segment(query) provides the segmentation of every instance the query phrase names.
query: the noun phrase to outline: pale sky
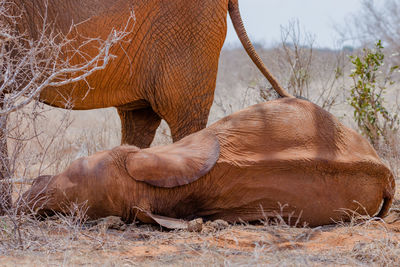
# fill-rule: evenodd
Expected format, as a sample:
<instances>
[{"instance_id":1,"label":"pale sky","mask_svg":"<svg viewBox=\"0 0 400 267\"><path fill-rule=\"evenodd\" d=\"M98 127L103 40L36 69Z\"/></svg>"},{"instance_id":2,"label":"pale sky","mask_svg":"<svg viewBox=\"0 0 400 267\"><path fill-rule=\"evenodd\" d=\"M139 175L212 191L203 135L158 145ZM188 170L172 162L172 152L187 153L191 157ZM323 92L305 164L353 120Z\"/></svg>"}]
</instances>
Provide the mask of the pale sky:
<instances>
[{"instance_id":1,"label":"pale sky","mask_svg":"<svg viewBox=\"0 0 400 267\"><path fill-rule=\"evenodd\" d=\"M303 29L315 36L315 42L316 46L321 47L337 48L334 42L339 38L334 28L335 24L345 25L344 20L350 13L354 13L358 11L361 5L361 0L239 0L240 11L247 31L252 41L256 42L260 42L267 46L278 43L281 39L280 27L288 25L289 21L293 19L298 19ZM229 18L229 24L226 45L239 44L238 39Z\"/></svg>"}]
</instances>

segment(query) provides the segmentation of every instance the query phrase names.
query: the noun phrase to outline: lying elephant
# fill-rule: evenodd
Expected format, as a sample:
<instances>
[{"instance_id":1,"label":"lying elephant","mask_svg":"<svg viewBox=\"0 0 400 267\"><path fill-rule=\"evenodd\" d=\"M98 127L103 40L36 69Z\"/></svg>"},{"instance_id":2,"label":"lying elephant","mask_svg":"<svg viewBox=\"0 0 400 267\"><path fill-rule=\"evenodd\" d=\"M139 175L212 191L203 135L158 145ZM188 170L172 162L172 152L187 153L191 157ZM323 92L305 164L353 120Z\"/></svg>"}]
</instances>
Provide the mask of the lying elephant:
<instances>
[{"instance_id":1,"label":"lying elephant","mask_svg":"<svg viewBox=\"0 0 400 267\"><path fill-rule=\"evenodd\" d=\"M116 215L129 222L135 219L147 223L157 223L172 228L182 225L177 219L201 217L207 219L222 219L230 222L258 220L279 215L292 222L307 223L311 226L322 225L348 219L352 212L382 217L388 212L394 195L395 185L393 174L382 162L367 140L354 131L344 126L333 116L319 107L304 100L285 98L253 106L224 118L214 124L171 145L141 149L134 146L122 146L75 161L66 171L53 177L43 176L36 179L30 190L24 193L22 199L41 214L52 211L67 212L71 203L86 203L88 207L87 215L92 218Z\"/></svg>"}]
</instances>

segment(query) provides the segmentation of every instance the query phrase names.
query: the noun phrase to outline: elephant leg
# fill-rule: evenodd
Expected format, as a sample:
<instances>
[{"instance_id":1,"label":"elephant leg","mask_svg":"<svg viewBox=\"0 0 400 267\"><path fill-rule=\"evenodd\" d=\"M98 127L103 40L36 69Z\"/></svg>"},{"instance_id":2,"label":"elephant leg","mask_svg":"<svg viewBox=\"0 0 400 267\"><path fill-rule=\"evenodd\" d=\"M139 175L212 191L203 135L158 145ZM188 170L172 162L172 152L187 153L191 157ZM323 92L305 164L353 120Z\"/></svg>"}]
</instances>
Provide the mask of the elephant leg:
<instances>
[{"instance_id":1,"label":"elephant leg","mask_svg":"<svg viewBox=\"0 0 400 267\"><path fill-rule=\"evenodd\" d=\"M199 131L205 128L207 124L207 119L203 119L205 120L197 121L189 127L180 125L176 126L177 125L170 125L173 142L177 142L178 141L186 136Z\"/></svg>"},{"instance_id":2,"label":"elephant leg","mask_svg":"<svg viewBox=\"0 0 400 267\"><path fill-rule=\"evenodd\" d=\"M134 110L129 110L117 109L121 120L121 144L125 144L134 145L140 148L146 148L150 146L154 138L157 129L161 123L161 119L158 114L153 111L151 107L147 107L149 108L145 108Z\"/></svg>"},{"instance_id":3,"label":"elephant leg","mask_svg":"<svg viewBox=\"0 0 400 267\"><path fill-rule=\"evenodd\" d=\"M192 86L189 84L179 85L175 87L174 92L179 92L178 97L173 98L162 101L158 101L158 103L166 104L160 108L158 104L159 111L158 112L167 123L171 131L173 142L177 142L186 136L204 129L207 125L209 113L213 102L215 83L215 77L198 81L189 79L190 75L188 73L186 80L191 80L191 83L196 84L200 84L200 86ZM172 84L174 80L170 79ZM168 91L166 89L162 91Z\"/></svg>"},{"instance_id":4,"label":"elephant leg","mask_svg":"<svg viewBox=\"0 0 400 267\"><path fill-rule=\"evenodd\" d=\"M198 105L204 109L196 108L196 105L193 105L194 109L190 110L191 109L182 109L177 108L177 110L180 113L175 116L180 119L176 120L172 120L168 118L164 118L168 124L170 128L173 142L177 142L178 141L186 136L199 131L205 128L207 124L208 120L209 108L205 105ZM189 108L193 106L188 105Z\"/></svg>"}]
</instances>

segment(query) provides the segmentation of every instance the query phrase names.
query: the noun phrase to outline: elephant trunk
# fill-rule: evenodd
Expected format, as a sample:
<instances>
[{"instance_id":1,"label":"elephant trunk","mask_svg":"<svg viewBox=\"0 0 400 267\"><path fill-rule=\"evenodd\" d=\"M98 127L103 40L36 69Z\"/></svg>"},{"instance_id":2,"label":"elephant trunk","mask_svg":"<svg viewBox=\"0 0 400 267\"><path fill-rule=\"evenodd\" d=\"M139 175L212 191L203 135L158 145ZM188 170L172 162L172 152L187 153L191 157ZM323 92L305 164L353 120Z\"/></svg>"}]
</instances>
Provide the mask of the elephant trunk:
<instances>
[{"instance_id":1,"label":"elephant trunk","mask_svg":"<svg viewBox=\"0 0 400 267\"><path fill-rule=\"evenodd\" d=\"M240 14L238 0L229 0L229 4L228 8L231 19L236 32L243 46L247 53L258 68L268 80L276 92L282 97L294 97L285 90L267 68L260 58L250 40L244 27L242 19Z\"/></svg>"}]
</instances>

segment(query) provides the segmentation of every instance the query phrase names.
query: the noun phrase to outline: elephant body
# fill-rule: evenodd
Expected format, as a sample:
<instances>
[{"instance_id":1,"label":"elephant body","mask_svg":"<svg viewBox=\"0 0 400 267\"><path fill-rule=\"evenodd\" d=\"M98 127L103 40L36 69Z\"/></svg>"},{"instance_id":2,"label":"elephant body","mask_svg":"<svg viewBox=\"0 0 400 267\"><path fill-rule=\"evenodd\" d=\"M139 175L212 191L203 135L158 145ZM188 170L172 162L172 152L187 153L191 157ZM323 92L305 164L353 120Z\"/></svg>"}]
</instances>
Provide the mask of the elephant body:
<instances>
[{"instance_id":1,"label":"elephant body","mask_svg":"<svg viewBox=\"0 0 400 267\"><path fill-rule=\"evenodd\" d=\"M172 228L181 223L175 219L189 219L199 217L206 219L223 219L230 222L247 221L256 221L272 217L280 216L291 224L304 223L314 226L349 220L352 213L374 216L384 216L388 211L394 195L395 186L393 174L382 162L366 139L343 125L332 115L315 105L303 100L286 98L253 106L228 116L212 125L171 145L141 149L134 146L122 146L78 160L62 173L53 177L47 176L37 178L32 187L23 196L30 208L37 209L42 214L50 211L67 212L71 202L88 204L88 216L95 218L113 215L120 216L127 221L137 219L146 223L157 223Z\"/></svg>"},{"instance_id":2,"label":"elephant body","mask_svg":"<svg viewBox=\"0 0 400 267\"><path fill-rule=\"evenodd\" d=\"M63 108L70 107L77 110L116 107L121 120L122 130L122 143L135 145L142 148L150 146L162 118L168 123L174 142L205 127L213 100L220 52L225 39L227 28L227 14L229 10L240 37L249 53L263 72L268 76L268 72L255 53L245 33L238 9L238 0L175 0L171 1L157 0L119 0L115 1L101 0L50 0L47 7L48 19L57 29L75 39L72 45L80 48L82 55L94 56L97 51L93 43L80 47L84 41L82 36L87 37L106 39L113 28L123 29L133 9L136 18L135 25L132 31L123 42L113 48L111 53L117 57L109 63L106 68L91 75L86 80L56 88L47 87L40 93L40 100L50 105ZM40 18L46 11L42 1L12 0L25 11L20 24L22 32L27 31L34 37L37 31L34 25L40 25ZM75 55L71 62L77 64L83 61L82 57ZM70 33L71 25L76 25ZM274 79L270 80L274 86Z\"/></svg>"}]
</instances>

